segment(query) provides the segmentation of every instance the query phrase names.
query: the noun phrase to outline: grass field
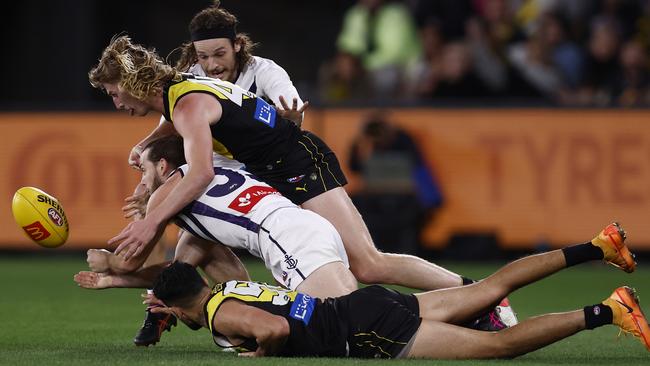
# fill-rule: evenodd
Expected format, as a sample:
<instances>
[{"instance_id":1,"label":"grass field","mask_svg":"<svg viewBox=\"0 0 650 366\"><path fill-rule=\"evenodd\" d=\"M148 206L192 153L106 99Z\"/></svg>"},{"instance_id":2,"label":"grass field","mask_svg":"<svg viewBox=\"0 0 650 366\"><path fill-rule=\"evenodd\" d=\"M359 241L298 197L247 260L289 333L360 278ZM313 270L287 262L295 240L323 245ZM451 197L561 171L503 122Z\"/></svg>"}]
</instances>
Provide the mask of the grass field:
<instances>
[{"instance_id":1,"label":"grass field","mask_svg":"<svg viewBox=\"0 0 650 366\"><path fill-rule=\"evenodd\" d=\"M72 279L73 274L85 268L85 259L83 255L62 256L46 253L36 256L0 256L0 308L2 312L0 327L0 365L130 365L134 364L157 365L307 365L321 366L362 364L385 365L407 364L412 365L494 365L498 364L519 365L631 365L650 364L650 356L639 342L630 337L617 339L618 330L611 326L585 332L542 350L509 361L443 361L401 360L397 361L309 359L244 359L221 351L212 342L206 330L194 332L183 326L178 326L170 333L165 333L161 342L155 347L137 348L130 342L141 323L144 309L140 304L139 291L126 289L93 291L78 288ZM569 269L550 278L521 290L510 297L521 320L538 313L571 310L600 301L619 285L628 284L637 288L642 301L650 298L650 269L640 269L630 276L611 267L595 264ZM496 269L498 265L476 265L445 263L450 269L474 278L481 278ZM258 262L249 262L248 267L255 279L269 281L269 276Z\"/></svg>"}]
</instances>

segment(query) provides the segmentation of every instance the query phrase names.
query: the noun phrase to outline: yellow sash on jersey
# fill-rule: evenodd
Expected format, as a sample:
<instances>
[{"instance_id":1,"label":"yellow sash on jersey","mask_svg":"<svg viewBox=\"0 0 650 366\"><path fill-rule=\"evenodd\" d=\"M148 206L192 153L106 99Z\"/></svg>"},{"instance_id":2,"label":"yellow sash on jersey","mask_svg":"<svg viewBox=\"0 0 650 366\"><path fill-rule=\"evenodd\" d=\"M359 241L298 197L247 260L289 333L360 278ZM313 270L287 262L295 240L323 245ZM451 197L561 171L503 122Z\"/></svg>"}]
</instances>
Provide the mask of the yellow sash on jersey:
<instances>
[{"instance_id":1,"label":"yellow sash on jersey","mask_svg":"<svg viewBox=\"0 0 650 366\"><path fill-rule=\"evenodd\" d=\"M294 301L298 293L295 291L291 291L277 286L273 286L262 283L246 281L233 281L235 280L215 285L212 291L212 296L208 301L205 306L209 329L214 335L213 328L213 323L216 313L223 302L228 299L236 299L245 302L268 302L278 306L285 305L290 302Z\"/></svg>"},{"instance_id":2,"label":"yellow sash on jersey","mask_svg":"<svg viewBox=\"0 0 650 366\"><path fill-rule=\"evenodd\" d=\"M224 81L215 79L202 78L197 80L191 79L182 81L171 85L167 90L168 114L169 118L172 118L175 107L179 99L190 93L196 92L209 94L223 100L230 100L237 104L242 104L237 98L246 99L253 97L255 95L244 91L235 97L234 90L241 91L241 89L236 87L232 84ZM217 139L213 138L213 151L230 159L234 158L231 152Z\"/></svg>"}]
</instances>

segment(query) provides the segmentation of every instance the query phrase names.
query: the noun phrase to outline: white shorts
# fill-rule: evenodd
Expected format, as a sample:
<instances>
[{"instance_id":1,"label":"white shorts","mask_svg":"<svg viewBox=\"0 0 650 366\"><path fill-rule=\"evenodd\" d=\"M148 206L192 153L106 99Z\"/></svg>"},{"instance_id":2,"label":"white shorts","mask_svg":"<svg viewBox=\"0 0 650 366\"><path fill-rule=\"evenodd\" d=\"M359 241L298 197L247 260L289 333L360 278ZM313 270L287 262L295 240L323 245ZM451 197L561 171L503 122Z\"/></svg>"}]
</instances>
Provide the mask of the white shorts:
<instances>
[{"instance_id":1,"label":"white shorts","mask_svg":"<svg viewBox=\"0 0 650 366\"><path fill-rule=\"evenodd\" d=\"M312 273L323 265L334 262L341 262L349 269L349 263L341 237L330 222L313 212L295 207L280 208L268 216L262 223L259 233L259 245L262 259L277 281L287 288L294 290Z\"/></svg>"}]
</instances>

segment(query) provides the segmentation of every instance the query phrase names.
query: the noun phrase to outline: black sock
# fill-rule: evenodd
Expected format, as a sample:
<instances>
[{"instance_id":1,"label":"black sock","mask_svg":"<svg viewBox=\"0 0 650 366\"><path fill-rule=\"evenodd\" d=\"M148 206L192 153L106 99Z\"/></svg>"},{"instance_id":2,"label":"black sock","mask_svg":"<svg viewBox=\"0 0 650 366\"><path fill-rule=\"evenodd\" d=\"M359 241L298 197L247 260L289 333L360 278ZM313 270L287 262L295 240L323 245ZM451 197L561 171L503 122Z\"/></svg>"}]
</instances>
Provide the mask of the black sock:
<instances>
[{"instance_id":1,"label":"black sock","mask_svg":"<svg viewBox=\"0 0 650 366\"><path fill-rule=\"evenodd\" d=\"M461 277L463 286L475 283L476 281L473 280L469 278L462 276Z\"/></svg>"},{"instance_id":2,"label":"black sock","mask_svg":"<svg viewBox=\"0 0 650 366\"><path fill-rule=\"evenodd\" d=\"M567 267L583 263L589 261L594 260L598 260L603 259L604 255L601 249L589 242L588 243L580 244L567 247L562 249L566 260Z\"/></svg>"},{"instance_id":3,"label":"black sock","mask_svg":"<svg viewBox=\"0 0 650 366\"><path fill-rule=\"evenodd\" d=\"M586 329L592 329L608 324L612 324L613 317L612 309L608 306L601 303L595 305L583 307L585 317Z\"/></svg>"}]
</instances>

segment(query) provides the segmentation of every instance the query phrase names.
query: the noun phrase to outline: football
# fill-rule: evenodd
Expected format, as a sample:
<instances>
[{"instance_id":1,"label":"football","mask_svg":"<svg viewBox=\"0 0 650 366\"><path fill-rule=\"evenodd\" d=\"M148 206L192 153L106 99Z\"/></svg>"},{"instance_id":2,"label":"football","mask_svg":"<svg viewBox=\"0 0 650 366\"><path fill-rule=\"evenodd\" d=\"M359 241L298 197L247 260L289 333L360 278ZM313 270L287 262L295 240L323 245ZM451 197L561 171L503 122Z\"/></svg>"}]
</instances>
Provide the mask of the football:
<instances>
[{"instance_id":1,"label":"football","mask_svg":"<svg viewBox=\"0 0 650 366\"><path fill-rule=\"evenodd\" d=\"M54 248L62 245L66 242L69 232L68 222L63 208L57 199L37 188L31 187L22 187L16 191L13 198L12 205L12 211L16 222L29 238L41 246L49 248Z\"/></svg>"}]
</instances>

